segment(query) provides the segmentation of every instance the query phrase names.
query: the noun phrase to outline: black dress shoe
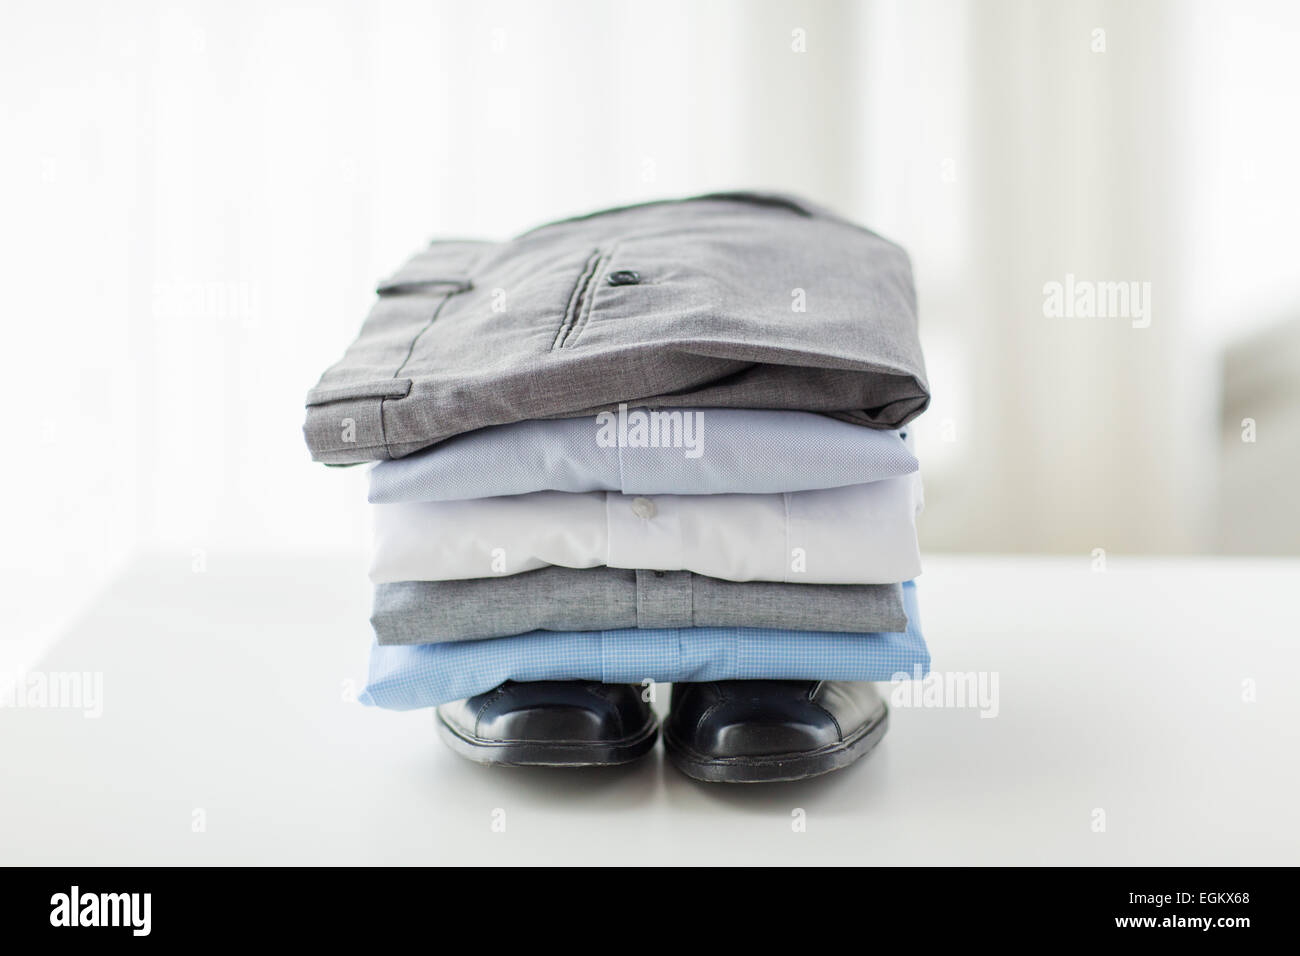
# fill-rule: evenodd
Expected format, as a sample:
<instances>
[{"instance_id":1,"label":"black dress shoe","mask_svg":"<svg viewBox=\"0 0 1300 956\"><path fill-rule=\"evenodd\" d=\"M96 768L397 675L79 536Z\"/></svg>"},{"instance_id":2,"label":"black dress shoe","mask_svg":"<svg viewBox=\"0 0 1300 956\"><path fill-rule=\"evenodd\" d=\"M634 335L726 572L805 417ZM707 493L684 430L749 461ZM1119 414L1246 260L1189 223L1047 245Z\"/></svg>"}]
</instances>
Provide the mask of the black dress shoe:
<instances>
[{"instance_id":1,"label":"black dress shoe","mask_svg":"<svg viewBox=\"0 0 1300 956\"><path fill-rule=\"evenodd\" d=\"M479 763L512 766L574 767L615 765L633 761L653 749L658 733L658 722L649 704L642 700L640 686L582 681L546 681L538 682L507 682L489 692L438 707L435 715L442 739L457 753Z\"/></svg>"},{"instance_id":2,"label":"black dress shoe","mask_svg":"<svg viewBox=\"0 0 1300 956\"><path fill-rule=\"evenodd\" d=\"M667 755L675 766L689 776L702 781L746 783L798 780L841 769L867 754L885 736L889 710L872 683L756 680L701 683L675 683L663 733Z\"/></svg>"}]
</instances>

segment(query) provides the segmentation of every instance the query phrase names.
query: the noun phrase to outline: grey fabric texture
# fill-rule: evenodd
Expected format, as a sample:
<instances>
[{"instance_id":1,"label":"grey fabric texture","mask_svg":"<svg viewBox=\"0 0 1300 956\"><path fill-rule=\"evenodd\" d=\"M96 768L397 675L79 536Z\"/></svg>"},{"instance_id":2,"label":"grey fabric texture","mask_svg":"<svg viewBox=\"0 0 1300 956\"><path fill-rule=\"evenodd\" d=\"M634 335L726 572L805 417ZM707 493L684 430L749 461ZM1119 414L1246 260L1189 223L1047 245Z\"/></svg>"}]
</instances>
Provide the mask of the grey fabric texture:
<instances>
[{"instance_id":1,"label":"grey fabric texture","mask_svg":"<svg viewBox=\"0 0 1300 956\"><path fill-rule=\"evenodd\" d=\"M902 632L907 626L901 585L824 585L726 581L682 571L662 572L601 567L585 569L550 567L509 576L445 581L413 581L377 584L371 620L379 645L418 644L510 636L535 630L574 631L644 628L733 627L860 633Z\"/></svg>"},{"instance_id":2,"label":"grey fabric texture","mask_svg":"<svg viewBox=\"0 0 1300 956\"><path fill-rule=\"evenodd\" d=\"M766 194L730 193L609 210L544 226L506 242L436 241L378 287L379 297L355 342L308 394L304 435L314 459L335 465L398 458L473 429L525 420L577 417L615 408L620 401L645 408L758 408L814 411L873 428L896 429L926 409L929 392L917 329L915 297L908 257L897 245L803 200Z\"/></svg>"}]
</instances>

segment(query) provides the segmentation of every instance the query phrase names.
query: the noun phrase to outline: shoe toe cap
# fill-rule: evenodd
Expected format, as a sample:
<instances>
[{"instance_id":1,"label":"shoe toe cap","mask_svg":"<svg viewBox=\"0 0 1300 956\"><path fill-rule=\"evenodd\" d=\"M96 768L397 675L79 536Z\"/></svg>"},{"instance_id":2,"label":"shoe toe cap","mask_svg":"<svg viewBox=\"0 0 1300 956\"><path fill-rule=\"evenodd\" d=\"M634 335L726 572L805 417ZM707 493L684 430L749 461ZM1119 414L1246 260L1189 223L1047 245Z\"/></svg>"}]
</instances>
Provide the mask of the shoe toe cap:
<instances>
[{"instance_id":1,"label":"shoe toe cap","mask_svg":"<svg viewBox=\"0 0 1300 956\"><path fill-rule=\"evenodd\" d=\"M597 743L619 740L634 734L650 719L649 709L631 687L570 682L524 682L505 686L489 695L482 695L441 710L442 717L477 739L500 742L561 743Z\"/></svg>"},{"instance_id":2,"label":"shoe toe cap","mask_svg":"<svg viewBox=\"0 0 1300 956\"><path fill-rule=\"evenodd\" d=\"M750 757L805 753L836 745L841 741L840 728L829 714L812 704L796 707L789 706L774 710L767 701L731 700L714 707L689 730L687 744L695 751L717 757Z\"/></svg>"}]
</instances>

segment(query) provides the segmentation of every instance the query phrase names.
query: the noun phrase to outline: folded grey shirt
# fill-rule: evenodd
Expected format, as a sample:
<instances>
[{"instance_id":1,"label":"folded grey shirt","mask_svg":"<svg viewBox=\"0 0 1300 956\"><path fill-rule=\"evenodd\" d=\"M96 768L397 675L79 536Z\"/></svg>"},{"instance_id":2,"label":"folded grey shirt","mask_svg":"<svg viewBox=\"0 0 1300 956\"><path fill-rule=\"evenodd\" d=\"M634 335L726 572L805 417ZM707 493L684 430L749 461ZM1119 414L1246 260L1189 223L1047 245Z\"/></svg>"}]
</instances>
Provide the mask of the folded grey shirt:
<instances>
[{"instance_id":1,"label":"folded grey shirt","mask_svg":"<svg viewBox=\"0 0 1300 956\"><path fill-rule=\"evenodd\" d=\"M917 330L915 298L909 260L900 247L815 205L794 198L750 193L729 193L613 209L544 226L506 242L436 241L378 287L379 297L355 342L309 393L304 434L314 459L335 465L401 457L466 431L517 421L584 416L616 408L620 401L645 408L758 408L814 411L873 428L896 429L924 410L930 395Z\"/></svg>"},{"instance_id":2,"label":"folded grey shirt","mask_svg":"<svg viewBox=\"0 0 1300 956\"><path fill-rule=\"evenodd\" d=\"M371 622L380 645L418 644L510 636L537 630L573 631L641 628L729 627L860 633L901 632L907 627L901 585L825 585L727 581L683 571L662 572L601 567L577 569L555 566L503 577L376 584Z\"/></svg>"}]
</instances>

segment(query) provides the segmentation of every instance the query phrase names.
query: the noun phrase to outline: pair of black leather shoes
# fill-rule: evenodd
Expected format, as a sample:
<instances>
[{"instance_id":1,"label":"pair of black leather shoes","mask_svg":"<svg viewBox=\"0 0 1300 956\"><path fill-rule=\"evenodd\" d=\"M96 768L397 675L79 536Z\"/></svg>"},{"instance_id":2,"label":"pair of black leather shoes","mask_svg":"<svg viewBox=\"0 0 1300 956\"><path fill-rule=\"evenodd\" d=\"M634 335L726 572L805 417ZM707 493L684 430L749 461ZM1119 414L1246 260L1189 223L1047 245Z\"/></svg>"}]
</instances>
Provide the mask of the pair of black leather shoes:
<instances>
[{"instance_id":1,"label":"pair of black leather shoes","mask_svg":"<svg viewBox=\"0 0 1300 956\"><path fill-rule=\"evenodd\" d=\"M675 683L663 734L668 759L689 777L710 782L770 782L802 779L841 769L867 754L886 733L889 710L871 683L823 681L762 681ZM444 740L460 755L481 763L514 766L580 767L617 765L639 759L653 748L660 727L643 688L637 685L547 681L503 684L491 692L437 708L437 723Z\"/></svg>"}]
</instances>

